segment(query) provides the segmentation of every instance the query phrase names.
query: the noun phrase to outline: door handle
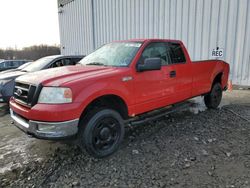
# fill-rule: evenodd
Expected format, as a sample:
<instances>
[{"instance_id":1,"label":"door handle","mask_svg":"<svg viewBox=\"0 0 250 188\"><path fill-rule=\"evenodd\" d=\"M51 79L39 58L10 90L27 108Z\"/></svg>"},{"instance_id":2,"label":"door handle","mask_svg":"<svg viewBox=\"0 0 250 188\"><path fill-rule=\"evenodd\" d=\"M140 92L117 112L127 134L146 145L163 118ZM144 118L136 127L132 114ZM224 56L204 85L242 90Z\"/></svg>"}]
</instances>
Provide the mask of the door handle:
<instances>
[{"instance_id":1,"label":"door handle","mask_svg":"<svg viewBox=\"0 0 250 188\"><path fill-rule=\"evenodd\" d=\"M170 76L171 78L176 77L176 71L170 71Z\"/></svg>"}]
</instances>

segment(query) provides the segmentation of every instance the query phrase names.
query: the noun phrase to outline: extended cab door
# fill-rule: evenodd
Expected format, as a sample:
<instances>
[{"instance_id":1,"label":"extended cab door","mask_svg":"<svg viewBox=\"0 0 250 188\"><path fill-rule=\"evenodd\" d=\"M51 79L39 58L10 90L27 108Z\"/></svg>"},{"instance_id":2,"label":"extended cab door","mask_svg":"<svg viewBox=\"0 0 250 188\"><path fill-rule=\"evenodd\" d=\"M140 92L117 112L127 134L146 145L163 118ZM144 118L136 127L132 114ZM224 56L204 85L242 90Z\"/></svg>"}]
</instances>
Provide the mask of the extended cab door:
<instances>
[{"instance_id":1,"label":"extended cab door","mask_svg":"<svg viewBox=\"0 0 250 188\"><path fill-rule=\"evenodd\" d=\"M146 58L157 58L155 57L161 58L162 65L161 70L138 72L135 74L134 83L135 90L136 104L138 107L137 111L144 112L157 108L165 106L170 102L174 94L175 79L171 78L168 73L174 69L170 66L168 66L170 63L170 57L167 51L167 44L163 42L153 42L146 46L141 55L140 59L138 63L143 63Z\"/></svg>"},{"instance_id":2,"label":"extended cab door","mask_svg":"<svg viewBox=\"0 0 250 188\"><path fill-rule=\"evenodd\" d=\"M175 97L173 101L174 102L179 102L189 98L192 97L192 77L193 79L192 70L192 65L187 57L185 57L184 48L180 43L170 42L169 41L168 46L169 53L171 57L172 67L173 69L172 74L176 82L175 83L174 92L175 90Z\"/></svg>"}]
</instances>

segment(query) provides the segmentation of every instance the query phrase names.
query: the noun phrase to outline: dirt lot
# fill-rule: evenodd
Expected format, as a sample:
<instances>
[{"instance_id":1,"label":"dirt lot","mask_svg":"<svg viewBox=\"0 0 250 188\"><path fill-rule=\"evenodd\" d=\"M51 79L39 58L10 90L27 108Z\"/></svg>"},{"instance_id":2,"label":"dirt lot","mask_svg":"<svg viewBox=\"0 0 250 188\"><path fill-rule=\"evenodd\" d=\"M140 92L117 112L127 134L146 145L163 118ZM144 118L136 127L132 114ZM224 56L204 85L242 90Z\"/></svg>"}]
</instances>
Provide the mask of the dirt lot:
<instances>
[{"instance_id":1,"label":"dirt lot","mask_svg":"<svg viewBox=\"0 0 250 188\"><path fill-rule=\"evenodd\" d=\"M240 90L231 92L226 92L220 109L214 110L206 110L200 98L196 98L191 106L185 110L155 121L136 127L127 129L126 137L120 150L108 158L100 160L94 159L81 152L75 147L60 143L38 140L27 136L11 125L9 115L5 115L2 107L0 121L0 187L67 187L71 186L88 187L172 187L208 187L250 187L250 90Z\"/></svg>"}]
</instances>

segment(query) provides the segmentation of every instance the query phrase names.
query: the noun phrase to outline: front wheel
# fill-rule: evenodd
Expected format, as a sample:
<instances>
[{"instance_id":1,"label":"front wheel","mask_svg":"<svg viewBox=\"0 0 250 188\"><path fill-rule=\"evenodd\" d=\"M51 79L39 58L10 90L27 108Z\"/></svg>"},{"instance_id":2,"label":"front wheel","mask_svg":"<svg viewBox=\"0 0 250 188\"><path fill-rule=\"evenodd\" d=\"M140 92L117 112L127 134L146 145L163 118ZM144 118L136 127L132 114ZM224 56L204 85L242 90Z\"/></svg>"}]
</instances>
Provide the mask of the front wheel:
<instances>
[{"instance_id":1,"label":"front wheel","mask_svg":"<svg viewBox=\"0 0 250 188\"><path fill-rule=\"evenodd\" d=\"M222 97L222 88L220 83L215 83L212 88L209 94L205 95L204 97L204 101L207 108L209 108L216 109L219 105L221 101Z\"/></svg>"},{"instance_id":2,"label":"front wheel","mask_svg":"<svg viewBox=\"0 0 250 188\"><path fill-rule=\"evenodd\" d=\"M79 125L80 129L78 137L79 139L79 144L81 148L85 147L88 153L93 156L97 158L102 158L110 155L116 151L119 147L123 139L125 130L124 129L124 124L121 115L117 112L111 109L98 109L89 113L86 118L82 119Z\"/></svg>"}]
</instances>

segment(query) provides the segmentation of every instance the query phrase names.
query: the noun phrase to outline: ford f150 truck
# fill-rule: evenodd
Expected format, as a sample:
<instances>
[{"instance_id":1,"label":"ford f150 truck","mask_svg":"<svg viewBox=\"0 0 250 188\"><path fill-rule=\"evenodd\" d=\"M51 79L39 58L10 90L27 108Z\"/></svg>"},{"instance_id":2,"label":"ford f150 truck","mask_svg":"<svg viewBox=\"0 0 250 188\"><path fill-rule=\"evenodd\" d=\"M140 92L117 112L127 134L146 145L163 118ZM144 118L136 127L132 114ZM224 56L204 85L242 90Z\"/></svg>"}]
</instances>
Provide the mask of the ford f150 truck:
<instances>
[{"instance_id":1,"label":"ford f150 truck","mask_svg":"<svg viewBox=\"0 0 250 188\"><path fill-rule=\"evenodd\" d=\"M229 65L223 61L218 60L196 61L191 61L188 52L181 41L174 40L152 39L139 40L118 41L107 44L98 49L81 60L78 66L71 66L42 71L22 76L16 79L15 85L14 96L10 99L11 116L15 125L26 133L42 139L64 139L73 136L81 148L85 148L92 155L99 158L107 156L111 154L117 150L124 136L124 125L127 120L137 117L146 113L166 107L197 96L204 96L205 105L209 108L217 108L220 103L222 96L222 91L227 88L227 84L229 72Z\"/></svg>"}]
</instances>

